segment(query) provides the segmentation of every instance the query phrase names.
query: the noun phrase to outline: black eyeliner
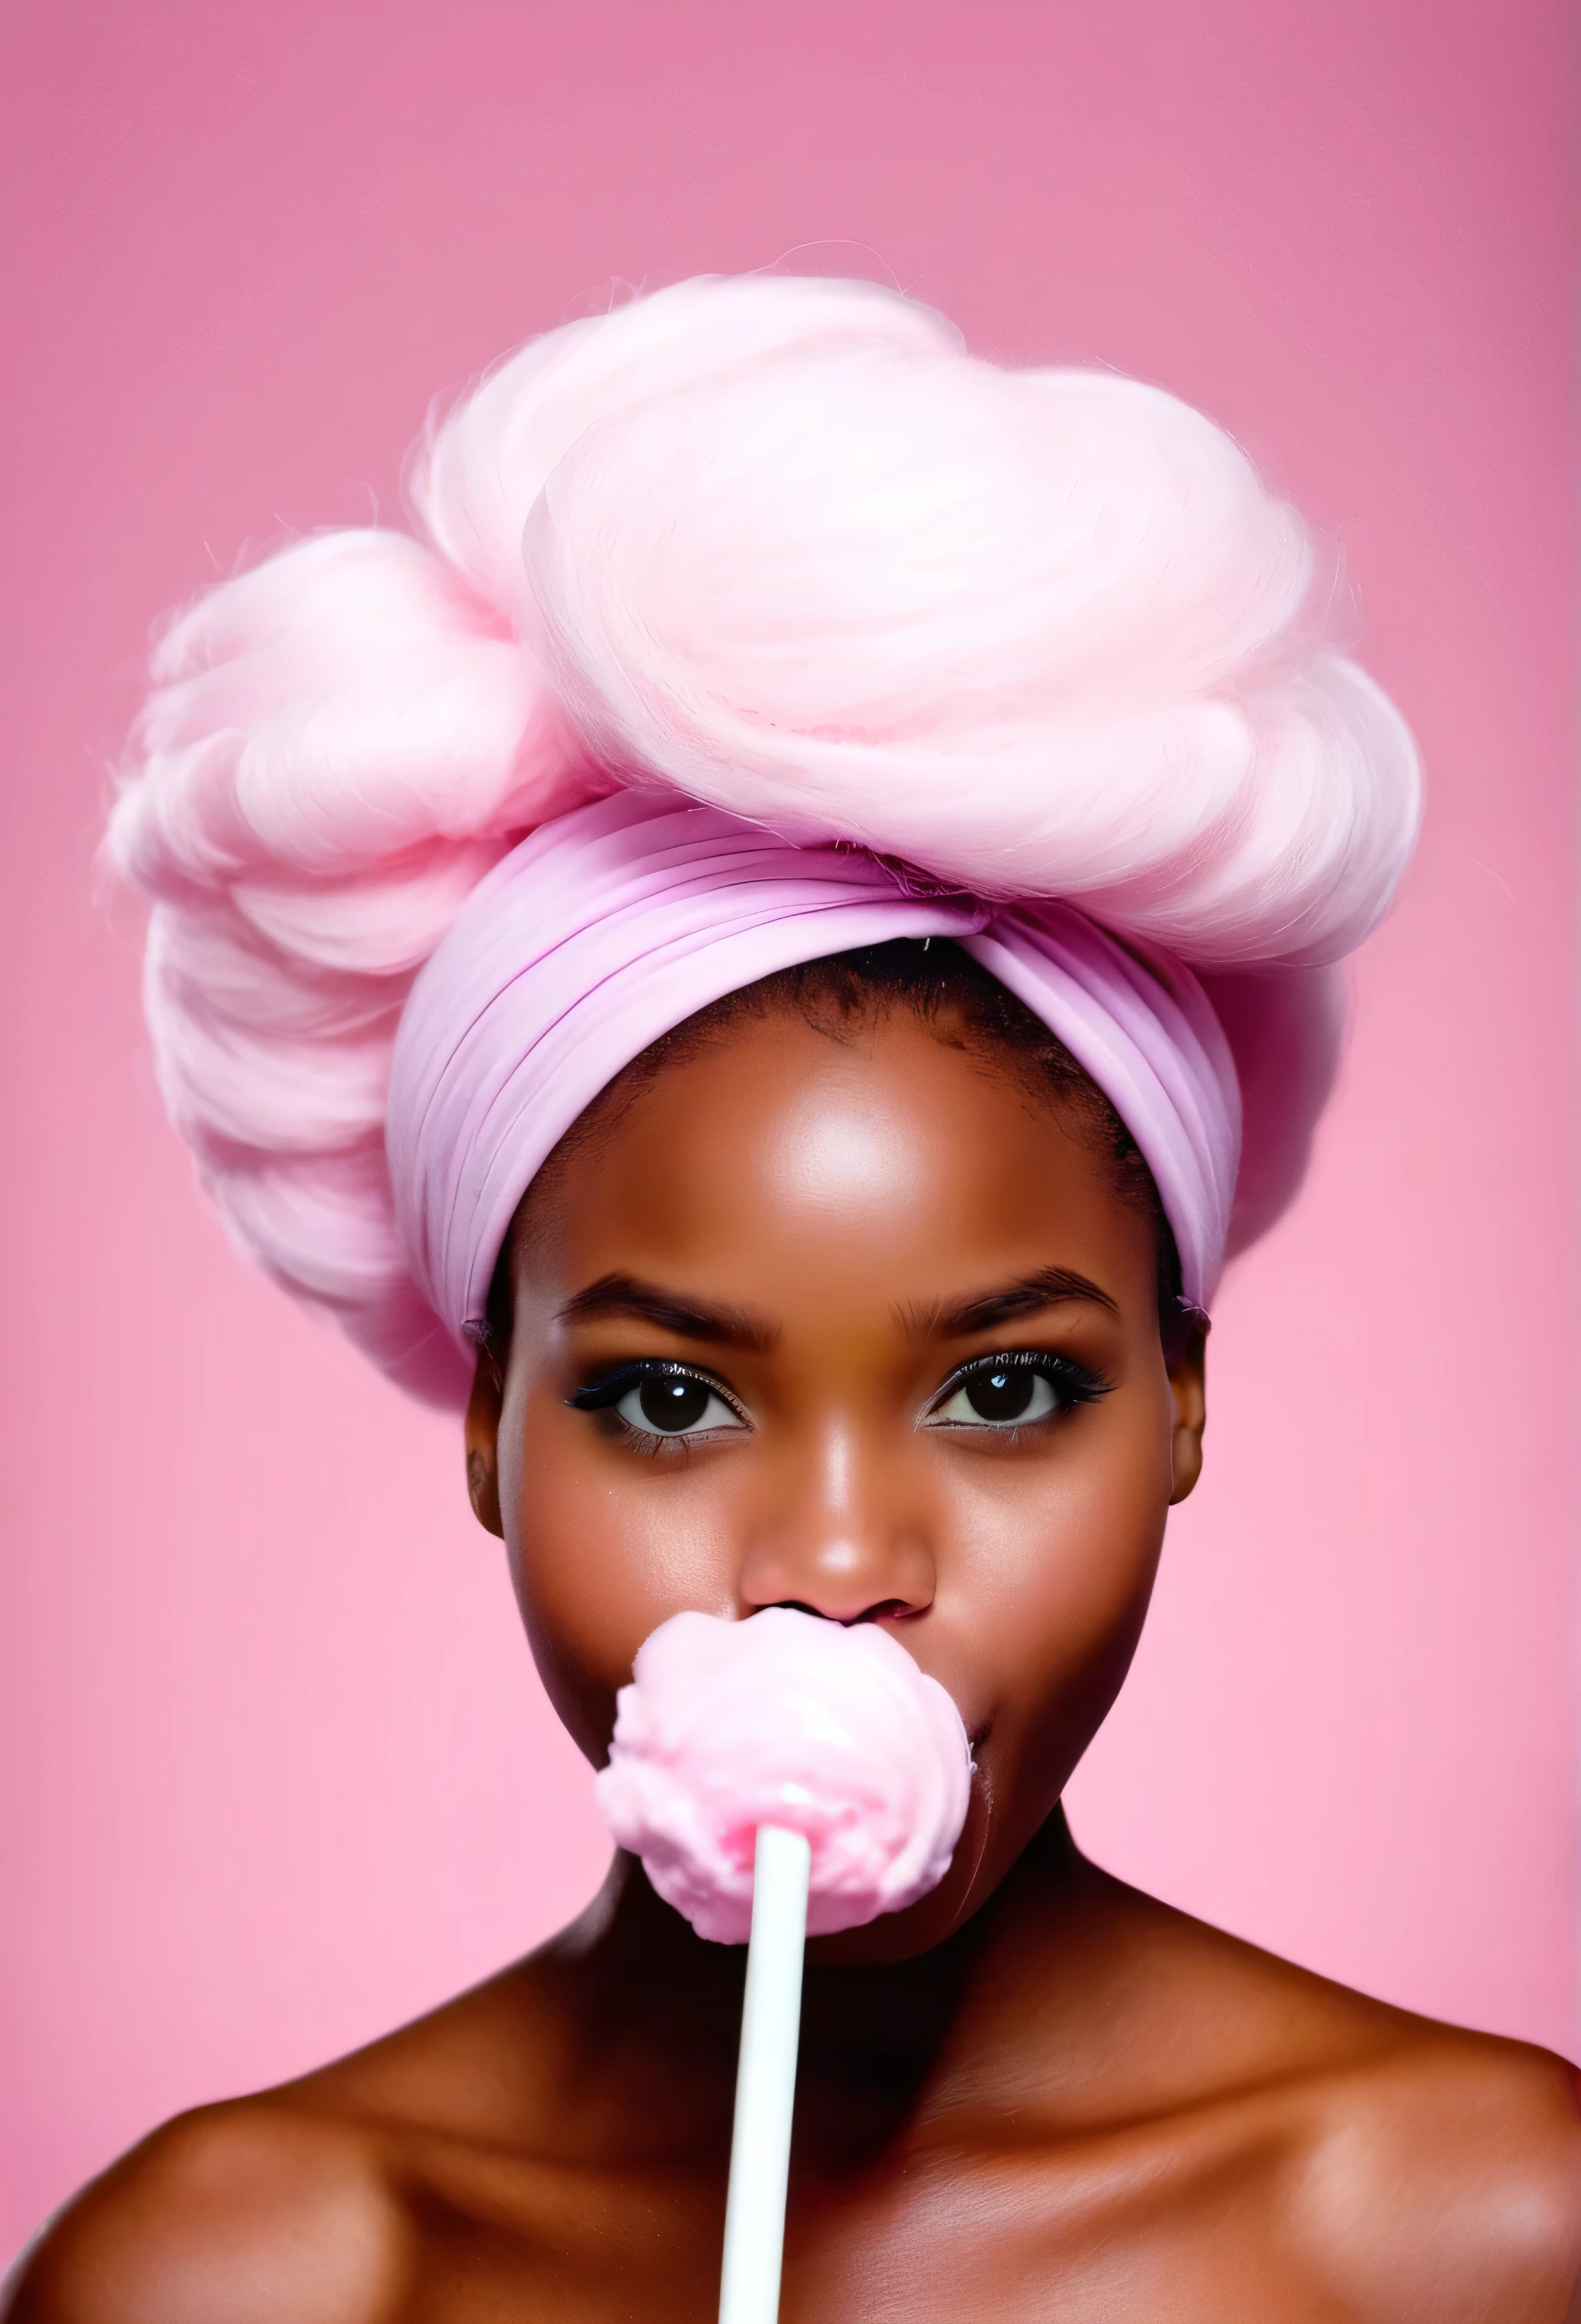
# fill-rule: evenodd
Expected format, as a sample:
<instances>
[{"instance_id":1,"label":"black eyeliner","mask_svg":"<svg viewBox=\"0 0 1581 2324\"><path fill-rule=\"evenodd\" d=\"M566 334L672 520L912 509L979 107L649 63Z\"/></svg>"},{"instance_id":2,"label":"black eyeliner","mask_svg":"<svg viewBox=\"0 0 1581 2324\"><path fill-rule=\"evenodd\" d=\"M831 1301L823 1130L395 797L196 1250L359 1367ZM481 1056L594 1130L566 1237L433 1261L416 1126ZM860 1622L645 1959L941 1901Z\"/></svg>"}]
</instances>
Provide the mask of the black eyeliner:
<instances>
[{"instance_id":1,"label":"black eyeliner","mask_svg":"<svg viewBox=\"0 0 1581 2324\"><path fill-rule=\"evenodd\" d=\"M666 1378L689 1379L708 1389L744 1419L738 1399L721 1381L697 1368L669 1359L644 1358L628 1361L602 1375L564 1399L574 1409L594 1412L611 1409L646 1380Z\"/></svg>"},{"instance_id":2,"label":"black eyeliner","mask_svg":"<svg viewBox=\"0 0 1581 2324\"><path fill-rule=\"evenodd\" d=\"M1007 1350L971 1360L957 1368L942 1385L926 1408L929 1416L973 1379L999 1370L1031 1370L1049 1380L1068 1406L1096 1402L1112 1392L1114 1383L1070 1357L1049 1351Z\"/></svg>"}]
</instances>

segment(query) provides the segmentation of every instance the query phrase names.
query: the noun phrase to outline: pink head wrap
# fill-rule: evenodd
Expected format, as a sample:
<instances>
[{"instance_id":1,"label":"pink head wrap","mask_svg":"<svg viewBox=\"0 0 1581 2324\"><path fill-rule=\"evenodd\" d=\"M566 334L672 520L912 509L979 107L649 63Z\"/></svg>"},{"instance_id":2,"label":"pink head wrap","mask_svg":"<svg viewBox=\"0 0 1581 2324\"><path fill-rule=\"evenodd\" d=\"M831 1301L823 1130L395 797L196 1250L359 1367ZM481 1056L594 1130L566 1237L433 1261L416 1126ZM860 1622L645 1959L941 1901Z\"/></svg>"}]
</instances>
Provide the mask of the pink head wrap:
<instances>
[{"instance_id":1,"label":"pink head wrap","mask_svg":"<svg viewBox=\"0 0 1581 2324\"><path fill-rule=\"evenodd\" d=\"M1049 1026L1116 1106L1151 1168L1177 1242L1186 1301L1205 1311L1222 1262L1240 1150L1240 1102L1234 1062L1211 1006L1191 973L1148 949L1123 947L1079 911L1056 902L994 906L964 895L910 893L898 876L864 849L796 847L721 811L642 791L620 794L547 825L510 853L480 885L417 981L396 1038L386 1137L398 1219L418 1286L457 1340L482 1319L495 1263L518 1203L548 1153L602 1089L655 1039L714 1000L792 964L899 937L952 937Z\"/></svg>"},{"instance_id":2,"label":"pink head wrap","mask_svg":"<svg viewBox=\"0 0 1581 2324\"><path fill-rule=\"evenodd\" d=\"M427 436L410 475L418 537L376 529L313 534L208 592L163 634L109 835L115 862L153 901L144 988L164 1097L234 1239L299 1300L331 1314L394 1379L443 1403L466 1397L465 1345L513 1206L545 1156L612 1074L700 1006L782 966L896 936L951 935L1046 1021L1116 1104L1154 1171L1194 1305L1209 1301L1221 1260L1272 1224L1297 1187L1335 1058L1334 964L1376 924L1411 851L1421 803L1417 753L1399 713L1341 648L1347 610L1330 563L1226 434L1161 391L1098 369L1007 370L972 358L942 317L874 285L759 276L685 282L547 334L497 367Z\"/></svg>"}]
</instances>

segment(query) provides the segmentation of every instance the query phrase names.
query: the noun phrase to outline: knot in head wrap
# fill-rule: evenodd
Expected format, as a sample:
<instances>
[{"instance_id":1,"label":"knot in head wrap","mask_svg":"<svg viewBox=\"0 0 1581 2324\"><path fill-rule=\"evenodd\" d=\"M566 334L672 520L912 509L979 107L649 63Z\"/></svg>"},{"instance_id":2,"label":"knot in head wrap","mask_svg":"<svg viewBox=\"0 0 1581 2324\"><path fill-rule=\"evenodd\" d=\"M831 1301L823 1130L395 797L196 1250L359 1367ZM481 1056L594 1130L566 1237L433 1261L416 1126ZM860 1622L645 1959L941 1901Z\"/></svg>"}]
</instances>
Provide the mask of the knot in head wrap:
<instances>
[{"instance_id":1,"label":"knot in head wrap","mask_svg":"<svg viewBox=\"0 0 1581 2324\"><path fill-rule=\"evenodd\" d=\"M871 853L831 845L798 847L719 810L630 790L547 824L508 854L476 889L415 982L397 1033L389 1099L387 1148L400 1236L418 1283L454 1338L464 1342L483 1318L494 1267L519 1202L549 1153L601 1091L654 1041L714 1001L789 966L902 937L951 937L1049 1027L1115 1107L1149 1166L1178 1247L1185 1301L1205 1312L1222 1266L1240 1152L1240 1094L1227 1043L1200 984L1186 967L1141 945L1123 946L1080 911L1061 903L993 904L954 893L917 893Z\"/></svg>"}]
</instances>

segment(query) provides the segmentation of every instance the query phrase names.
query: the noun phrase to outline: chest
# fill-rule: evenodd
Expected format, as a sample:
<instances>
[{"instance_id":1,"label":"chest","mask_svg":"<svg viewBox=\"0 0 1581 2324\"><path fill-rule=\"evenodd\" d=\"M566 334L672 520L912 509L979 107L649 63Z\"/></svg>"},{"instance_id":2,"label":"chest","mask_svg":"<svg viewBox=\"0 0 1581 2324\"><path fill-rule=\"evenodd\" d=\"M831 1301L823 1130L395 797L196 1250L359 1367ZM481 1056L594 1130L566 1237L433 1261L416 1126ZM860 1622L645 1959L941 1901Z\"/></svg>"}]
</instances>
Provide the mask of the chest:
<instances>
[{"instance_id":1,"label":"chest","mask_svg":"<svg viewBox=\"0 0 1581 2324\"><path fill-rule=\"evenodd\" d=\"M1179 2138L1133 2136L982 2150L965 2144L899 2156L846 2182L793 2181L779 2324L1334 2324L1350 2312L1324 2292L1286 2233L1279 2157L1238 2142L1233 2153L1190 2153ZM430 2185L413 2207L413 2268L401 2324L712 2324L717 2311L723 2202L722 2174L655 2170L624 2172L501 2161Z\"/></svg>"}]
</instances>

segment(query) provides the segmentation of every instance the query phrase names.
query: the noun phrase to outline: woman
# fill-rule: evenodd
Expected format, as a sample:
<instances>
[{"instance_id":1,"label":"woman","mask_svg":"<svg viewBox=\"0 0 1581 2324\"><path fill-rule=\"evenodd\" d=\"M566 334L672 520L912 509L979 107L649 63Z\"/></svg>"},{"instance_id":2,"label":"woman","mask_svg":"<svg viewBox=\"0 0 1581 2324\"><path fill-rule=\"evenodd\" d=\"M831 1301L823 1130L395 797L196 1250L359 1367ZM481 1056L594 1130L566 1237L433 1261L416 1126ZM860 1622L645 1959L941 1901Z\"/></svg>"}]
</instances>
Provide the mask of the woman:
<instances>
[{"instance_id":1,"label":"woman","mask_svg":"<svg viewBox=\"0 0 1581 2324\"><path fill-rule=\"evenodd\" d=\"M756 279L686 284L529 346L428 438L413 484L424 537L325 535L214 591L166 639L113 839L121 867L154 896L147 994L169 1105L240 1241L417 1394L463 1402L472 1504L506 1544L535 1657L557 1711L596 1764L640 1641L683 1607L744 1618L772 1604L885 1626L954 1697L974 1743L973 1803L949 1876L917 1905L811 1948L786 2254L786 2319L1553 2319L1581 2313L1581 2120L1573 2070L1544 2053L1427 2024L1287 1966L1123 1887L1077 1854L1060 1794L1125 1677L1172 1505L1201 1464L1206 1322L1219 1269L1293 1194L1333 1061L1332 964L1384 910L1417 826L1417 765L1398 715L1326 636L1330 603L1306 534L1218 430L1164 395L1103 374L1007 374L969 360L937 317L864 286ZM558 1940L416 2025L290 2087L178 2120L88 2190L42 2246L14 2299L18 2321L707 2317L715 2303L742 1956L700 1941L620 1856L600 1896Z\"/></svg>"}]
</instances>

